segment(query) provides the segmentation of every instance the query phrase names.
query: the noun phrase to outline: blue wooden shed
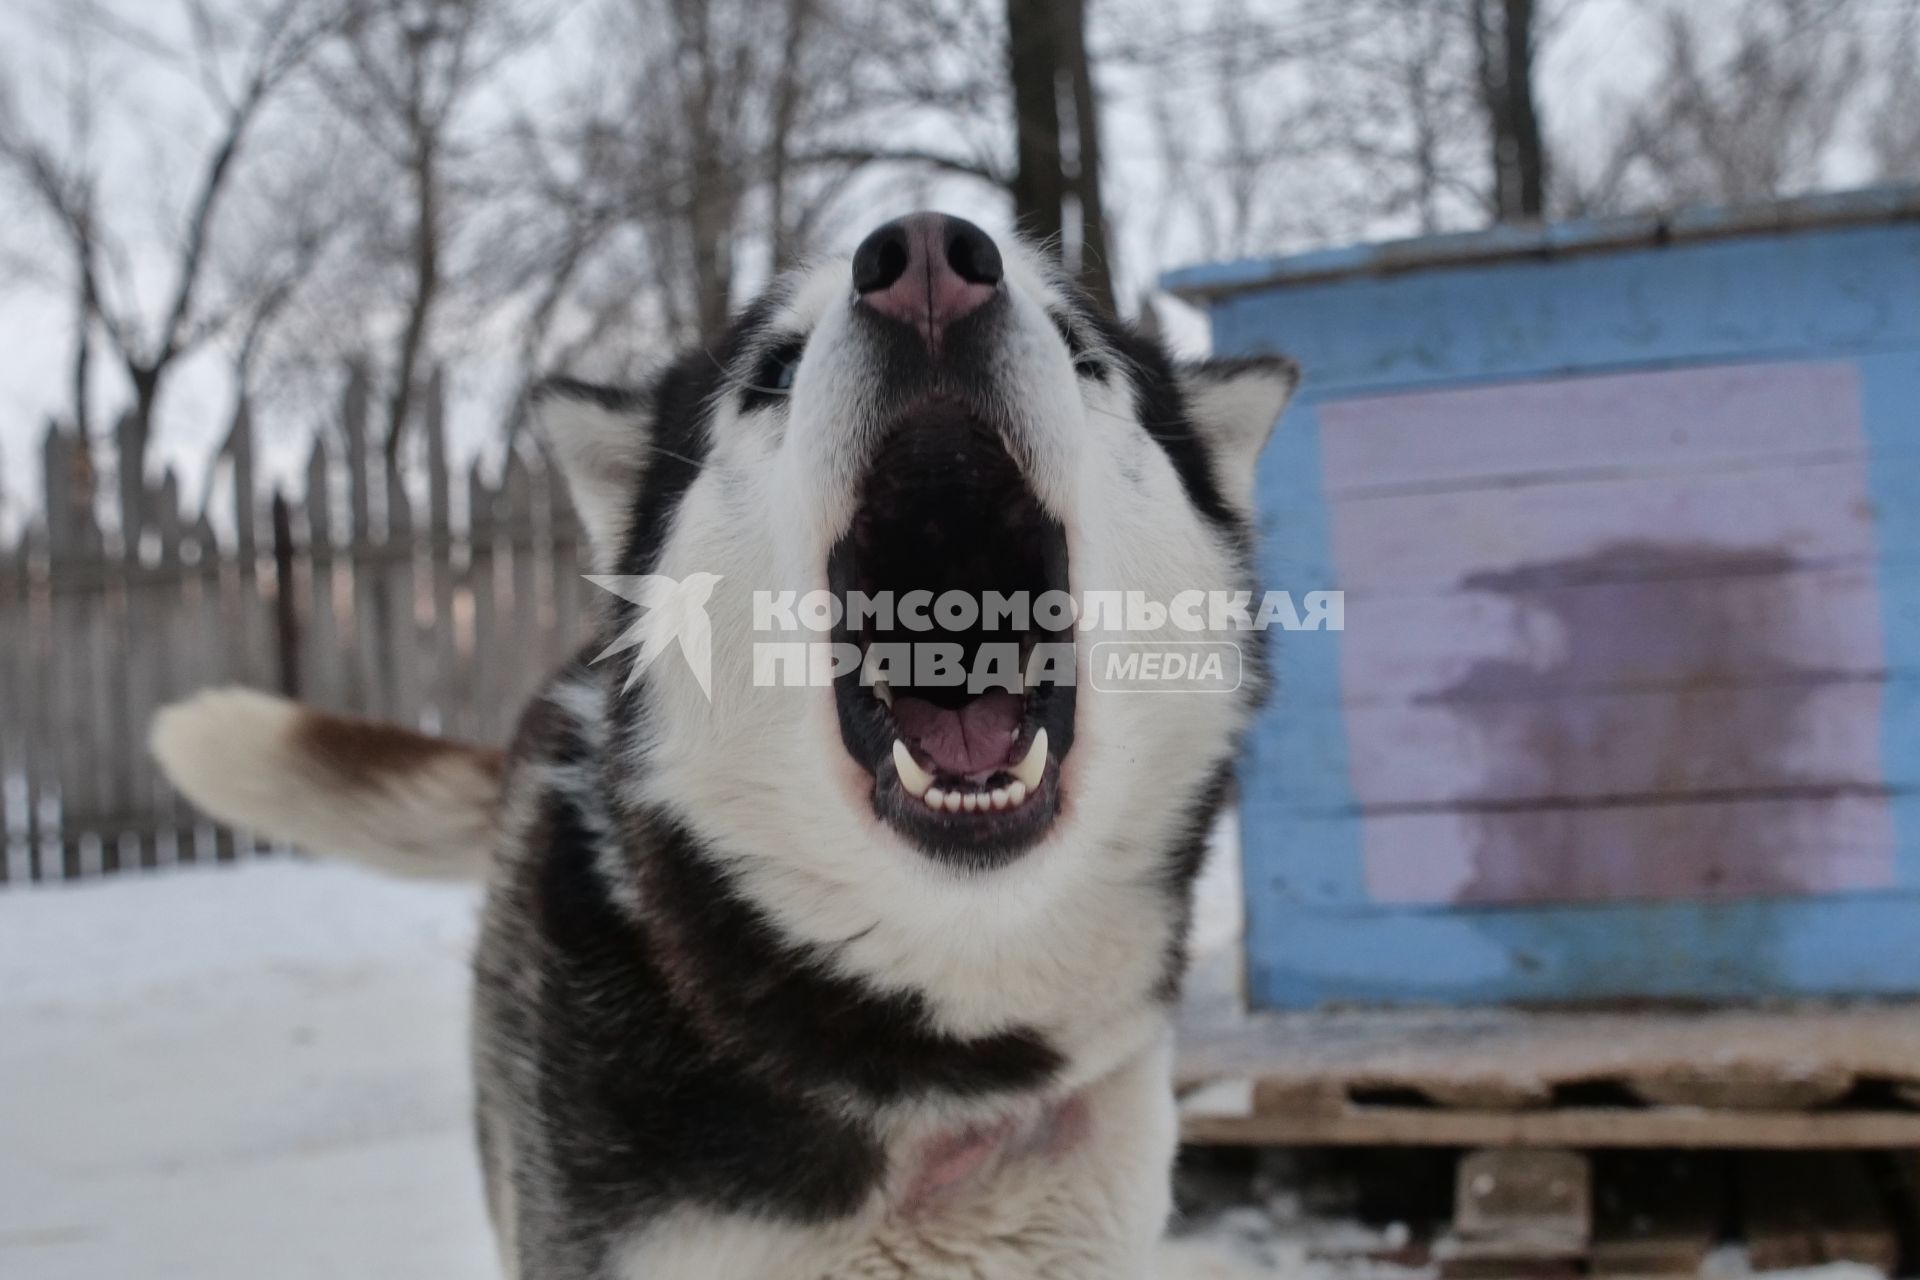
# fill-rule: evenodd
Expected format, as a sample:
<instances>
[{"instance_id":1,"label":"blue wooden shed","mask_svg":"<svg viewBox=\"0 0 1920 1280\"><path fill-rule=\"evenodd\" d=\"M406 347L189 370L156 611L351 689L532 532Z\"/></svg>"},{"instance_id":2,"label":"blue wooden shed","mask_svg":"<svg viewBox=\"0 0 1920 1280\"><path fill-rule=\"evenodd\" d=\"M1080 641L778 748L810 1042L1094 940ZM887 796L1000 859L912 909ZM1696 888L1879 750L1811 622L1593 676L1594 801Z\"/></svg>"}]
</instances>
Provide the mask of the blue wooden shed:
<instances>
[{"instance_id":1,"label":"blue wooden shed","mask_svg":"<svg viewBox=\"0 0 1920 1280\"><path fill-rule=\"evenodd\" d=\"M1255 1005L1594 1004L1920 994L1920 188L1905 187L1671 216L1496 230L1180 270L1166 285L1210 311L1217 353L1287 352L1307 377L1259 465L1261 569L1267 587L1345 592L1345 630L1285 634L1275 648L1279 690L1259 721L1241 774L1248 987Z\"/></svg>"}]
</instances>

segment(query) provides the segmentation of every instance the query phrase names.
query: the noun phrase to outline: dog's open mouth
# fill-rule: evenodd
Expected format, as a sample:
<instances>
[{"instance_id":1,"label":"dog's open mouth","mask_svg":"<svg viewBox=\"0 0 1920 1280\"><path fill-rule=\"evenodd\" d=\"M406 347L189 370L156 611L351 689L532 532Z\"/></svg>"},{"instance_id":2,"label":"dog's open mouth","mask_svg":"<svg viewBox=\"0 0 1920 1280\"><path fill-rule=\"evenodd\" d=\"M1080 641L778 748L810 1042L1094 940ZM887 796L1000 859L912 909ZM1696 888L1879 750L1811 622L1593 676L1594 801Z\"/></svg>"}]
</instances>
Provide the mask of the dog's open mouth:
<instances>
[{"instance_id":1,"label":"dog's open mouth","mask_svg":"<svg viewBox=\"0 0 1920 1280\"><path fill-rule=\"evenodd\" d=\"M972 865L991 865L1018 855L1045 831L1060 808L1059 768L1071 747L1074 727L1073 626L1064 528L1044 510L996 432L958 403L935 399L898 422L868 468L853 524L829 554L829 585L845 610L834 639L859 648L861 668L836 677L835 692L843 743L857 762L872 773L874 810L930 853Z\"/></svg>"}]
</instances>

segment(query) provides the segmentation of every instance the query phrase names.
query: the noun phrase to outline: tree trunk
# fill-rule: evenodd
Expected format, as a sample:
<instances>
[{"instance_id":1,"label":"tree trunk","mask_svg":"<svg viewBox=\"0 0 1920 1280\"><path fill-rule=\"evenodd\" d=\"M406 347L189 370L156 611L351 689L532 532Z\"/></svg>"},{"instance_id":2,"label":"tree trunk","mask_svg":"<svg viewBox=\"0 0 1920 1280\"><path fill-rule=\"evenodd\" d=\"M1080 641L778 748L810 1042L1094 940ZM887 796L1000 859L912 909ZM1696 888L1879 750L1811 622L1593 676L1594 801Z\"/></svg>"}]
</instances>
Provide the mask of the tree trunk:
<instances>
[{"instance_id":1,"label":"tree trunk","mask_svg":"<svg viewBox=\"0 0 1920 1280\"><path fill-rule=\"evenodd\" d=\"M1078 203L1081 239L1078 275L1081 283L1101 306L1112 312L1116 306L1101 186L1102 168L1098 108L1086 46L1084 0L1061 0L1057 8L1066 73L1071 80L1076 140L1075 169L1072 189Z\"/></svg>"},{"instance_id":2,"label":"tree trunk","mask_svg":"<svg viewBox=\"0 0 1920 1280\"><path fill-rule=\"evenodd\" d=\"M1069 224L1077 234L1079 258L1073 265L1083 286L1103 305L1112 308L1114 297L1102 195L1098 107L1085 40L1085 0L1007 0L1008 60L1016 127L1016 169L1011 185L1017 226L1064 255ZM1063 106L1072 118L1072 154L1063 145Z\"/></svg>"},{"instance_id":3,"label":"tree trunk","mask_svg":"<svg viewBox=\"0 0 1920 1280\"><path fill-rule=\"evenodd\" d=\"M1492 209L1497 222L1539 218L1545 213L1546 159L1534 91L1534 0L1470 0L1469 14L1477 48L1482 105L1487 120L1493 183Z\"/></svg>"},{"instance_id":4,"label":"tree trunk","mask_svg":"<svg viewBox=\"0 0 1920 1280\"><path fill-rule=\"evenodd\" d=\"M1007 0L1008 54L1015 120L1016 162L1012 191L1016 223L1024 233L1057 248L1063 239L1066 185L1061 148L1061 125L1058 108L1060 63L1057 42L1056 0L1012 0ZM1059 4L1078 4L1078 0L1057 0Z\"/></svg>"},{"instance_id":5,"label":"tree trunk","mask_svg":"<svg viewBox=\"0 0 1920 1280\"><path fill-rule=\"evenodd\" d=\"M126 363L125 370L133 392L133 404L127 412L126 433L118 464L122 469L132 469L134 474L144 475L144 462L161 387L169 365L162 363L142 364L129 359Z\"/></svg>"},{"instance_id":6,"label":"tree trunk","mask_svg":"<svg viewBox=\"0 0 1920 1280\"><path fill-rule=\"evenodd\" d=\"M416 211L413 251L413 291L406 323L399 342L388 403L384 454L389 465L396 464L413 397L415 379L439 285L439 241L436 156L430 141L417 142L413 159Z\"/></svg>"},{"instance_id":7,"label":"tree trunk","mask_svg":"<svg viewBox=\"0 0 1920 1280\"><path fill-rule=\"evenodd\" d=\"M73 360L71 370L71 390L74 427L84 437L90 435L92 428L91 395L92 337L94 316L89 290L82 284L76 309Z\"/></svg>"},{"instance_id":8,"label":"tree trunk","mask_svg":"<svg viewBox=\"0 0 1920 1280\"><path fill-rule=\"evenodd\" d=\"M1545 213L1546 160L1534 90L1534 0L1505 0L1505 51L1506 129L1510 137L1515 176L1516 212L1521 218L1540 219Z\"/></svg>"}]
</instances>

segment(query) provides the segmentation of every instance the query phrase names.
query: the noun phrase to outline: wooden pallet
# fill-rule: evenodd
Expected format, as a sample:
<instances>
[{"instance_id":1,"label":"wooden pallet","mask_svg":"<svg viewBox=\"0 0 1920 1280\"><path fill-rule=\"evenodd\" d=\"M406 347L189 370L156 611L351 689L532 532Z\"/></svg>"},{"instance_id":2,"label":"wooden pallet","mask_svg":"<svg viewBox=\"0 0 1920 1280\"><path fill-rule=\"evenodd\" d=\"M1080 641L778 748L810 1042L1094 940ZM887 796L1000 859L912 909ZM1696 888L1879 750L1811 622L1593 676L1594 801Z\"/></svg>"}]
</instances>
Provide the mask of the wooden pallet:
<instances>
[{"instance_id":1,"label":"wooden pallet","mask_svg":"<svg viewBox=\"0 0 1920 1280\"><path fill-rule=\"evenodd\" d=\"M1622 1148L1920 1149L1920 1005L1817 1006L1716 1012L1537 1013L1493 1010L1208 1016L1203 1003L1189 1007L1180 1056L1183 1134L1193 1144Z\"/></svg>"}]
</instances>

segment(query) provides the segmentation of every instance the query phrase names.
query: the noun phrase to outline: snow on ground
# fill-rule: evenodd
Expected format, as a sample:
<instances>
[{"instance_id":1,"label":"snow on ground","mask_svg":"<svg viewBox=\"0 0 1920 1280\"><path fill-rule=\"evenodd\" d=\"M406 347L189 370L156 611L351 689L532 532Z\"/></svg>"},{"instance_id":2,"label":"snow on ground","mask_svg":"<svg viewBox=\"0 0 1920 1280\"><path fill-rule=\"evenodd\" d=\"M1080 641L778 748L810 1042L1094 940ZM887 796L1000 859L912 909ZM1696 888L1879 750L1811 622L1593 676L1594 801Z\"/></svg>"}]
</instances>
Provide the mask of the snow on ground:
<instances>
[{"instance_id":1,"label":"snow on ground","mask_svg":"<svg viewBox=\"0 0 1920 1280\"><path fill-rule=\"evenodd\" d=\"M396 882L340 864L279 860L0 892L0 1275L10 1280L404 1280L496 1275L471 1145L466 1054L467 966L478 896L471 888ZM1208 950L1230 946L1239 929L1231 833L1203 894L1197 930Z\"/></svg>"},{"instance_id":2,"label":"snow on ground","mask_svg":"<svg viewBox=\"0 0 1920 1280\"><path fill-rule=\"evenodd\" d=\"M471 1143L466 1053L467 967L479 897L474 889L393 881L345 865L279 860L0 892L0 1276L10 1280L492 1280L496 1273ZM1230 855L1208 879L1197 913L1196 938L1208 950L1230 946L1238 931L1238 887Z\"/></svg>"},{"instance_id":3,"label":"snow on ground","mask_svg":"<svg viewBox=\"0 0 1920 1280\"><path fill-rule=\"evenodd\" d=\"M345 866L273 861L0 893L0 1274L12 1280L409 1280L496 1275L470 1142L465 1047L467 964L477 900L470 888L394 883Z\"/></svg>"}]
</instances>

